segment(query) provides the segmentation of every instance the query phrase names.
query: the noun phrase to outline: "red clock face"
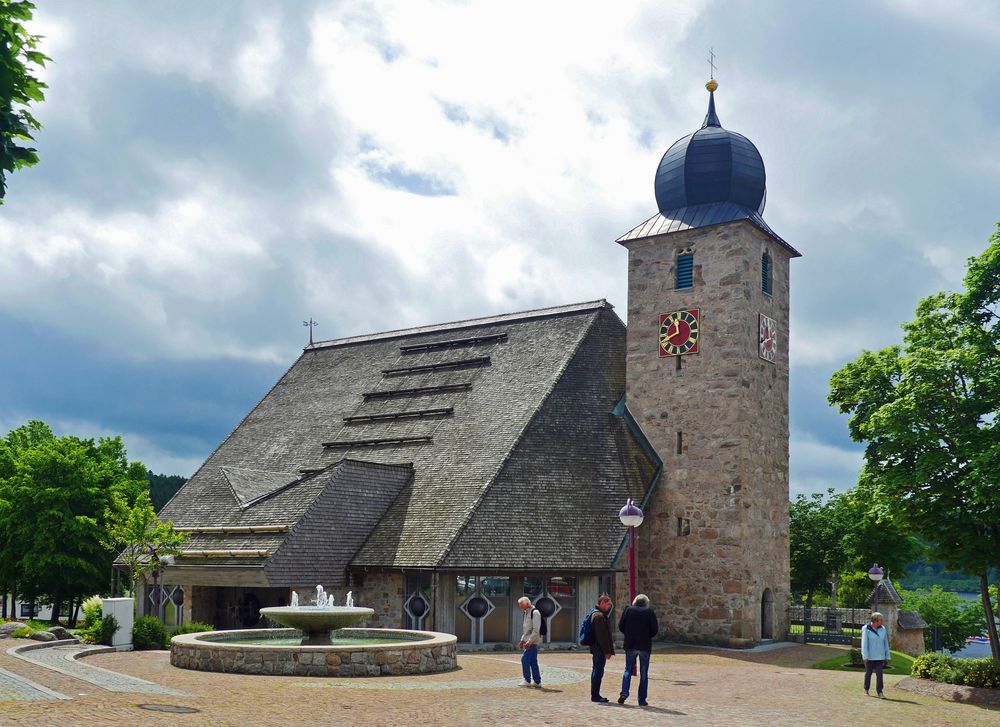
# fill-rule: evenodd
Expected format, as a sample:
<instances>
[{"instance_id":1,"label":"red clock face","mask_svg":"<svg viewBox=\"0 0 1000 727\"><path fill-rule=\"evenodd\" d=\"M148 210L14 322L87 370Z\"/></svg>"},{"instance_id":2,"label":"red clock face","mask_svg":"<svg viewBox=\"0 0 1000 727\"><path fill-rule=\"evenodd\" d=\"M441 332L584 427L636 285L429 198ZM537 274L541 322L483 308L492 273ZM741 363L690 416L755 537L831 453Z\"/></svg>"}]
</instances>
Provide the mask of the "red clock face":
<instances>
[{"instance_id":1,"label":"red clock face","mask_svg":"<svg viewBox=\"0 0 1000 727\"><path fill-rule=\"evenodd\" d=\"M698 308L690 310L677 311L660 315L658 335L659 345L659 355L663 357L697 353L700 328Z\"/></svg>"},{"instance_id":2,"label":"red clock face","mask_svg":"<svg viewBox=\"0 0 1000 727\"><path fill-rule=\"evenodd\" d=\"M764 314L759 314L759 356L766 361L775 362L776 347L777 343L776 338L777 333L775 321Z\"/></svg>"}]
</instances>

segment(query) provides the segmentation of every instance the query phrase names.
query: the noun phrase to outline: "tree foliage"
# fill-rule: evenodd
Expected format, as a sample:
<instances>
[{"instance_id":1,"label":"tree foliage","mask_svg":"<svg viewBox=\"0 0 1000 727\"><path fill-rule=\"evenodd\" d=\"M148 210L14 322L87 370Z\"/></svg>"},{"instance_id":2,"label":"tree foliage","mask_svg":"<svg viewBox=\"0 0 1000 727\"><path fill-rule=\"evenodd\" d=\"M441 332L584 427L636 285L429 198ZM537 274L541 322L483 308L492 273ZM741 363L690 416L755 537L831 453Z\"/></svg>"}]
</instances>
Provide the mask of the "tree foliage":
<instances>
[{"instance_id":1,"label":"tree foliage","mask_svg":"<svg viewBox=\"0 0 1000 727\"><path fill-rule=\"evenodd\" d=\"M147 479L150 485L150 498L154 509L158 513L162 508L185 483L187 481L185 477L177 475L154 474L150 469L147 473Z\"/></svg>"},{"instance_id":2,"label":"tree foliage","mask_svg":"<svg viewBox=\"0 0 1000 727\"><path fill-rule=\"evenodd\" d=\"M982 255L969 261L964 293L938 293L919 302L914 320L904 324L904 343L875 352L867 351L832 375L829 401L849 416L851 438L867 444L861 482L885 511L897 511L914 531L933 545L931 555L951 569L980 576L984 607L989 611L986 574L1000 563L1000 434L996 417L1000 404L1000 230ZM994 656L1000 656L995 627L989 626Z\"/></svg>"},{"instance_id":3,"label":"tree foliage","mask_svg":"<svg viewBox=\"0 0 1000 727\"><path fill-rule=\"evenodd\" d=\"M938 586L933 586L930 590L922 589L914 591L899 591L903 601L902 605L904 609L917 611L928 625L938 629L941 647L953 653L963 648L967 636L982 633L986 627L983 608L980 602L967 601L956 594L945 591ZM928 650L932 649L933 633L931 627L924 631L925 645Z\"/></svg>"},{"instance_id":4,"label":"tree foliage","mask_svg":"<svg viewBox=\"0 0 1000 727\"><path fill-rule=\"evenodd\" d=\"M115 553L106 546L107 512L117 500L135 503L147 490L144 465L128 461L121 438L82 439L70 436L57 438L45 423L33 421L8 433L0 453L0 585L17 589L29 598L44 596L53 603L53 620L58 619L60 606L64 601L106 590Z\"/></svg>"},{"instance_id":5,"label":"tree foliage","mask_svg":"<svg viewBox=\"0 0 1000 727\"><path fill-rule=\"evenodd\" d=\"M133 502L123 493L115 493L106 514L108 525L105 543L108 548L114 551L121 551L120 556L129 572L131 592L140 580L158 571L161 558L180 554L180 547L187 538L187 534L174 532L171 521L163 522L159 521L152 505L148 491L143 491Z\"/></svg>"},{"instance_id":6,"label":"tree foliage","mask_svg":"<svg viewBox=\"0 0 1000 727\"><path fill-rule=\"evenodd\" d=\"M6 175L18 169L36 164L39 160L36 149L22 144L33 140L32 134L40 129L41 125L28 109L30 103L43 101L46 85L34 76L35 68L44 66L49 58L37 49L40 37L27 32L25 25L32 17L36 5L28 0L0 0L0 205L6 192Z\"/></svg>"},{"instance_id":7,"label":"tree foliage","mask_svg":"<svg viewBox=\"0 0 1000 727\"><path fill-rule=\"evenodd\" d=\"M921 544L889 513L872 500L869 492L859 487L844 493L836 493L831 487L826 494L799 495L790 505L790 550L792 591L805 594L807 606L812 604L814 594L829 590L831 581L839 584L838 593L848 605L863 607L872 587L865 572L876 559L889 573L901 572L922 550Z\"/></svg>"}]
</instances>

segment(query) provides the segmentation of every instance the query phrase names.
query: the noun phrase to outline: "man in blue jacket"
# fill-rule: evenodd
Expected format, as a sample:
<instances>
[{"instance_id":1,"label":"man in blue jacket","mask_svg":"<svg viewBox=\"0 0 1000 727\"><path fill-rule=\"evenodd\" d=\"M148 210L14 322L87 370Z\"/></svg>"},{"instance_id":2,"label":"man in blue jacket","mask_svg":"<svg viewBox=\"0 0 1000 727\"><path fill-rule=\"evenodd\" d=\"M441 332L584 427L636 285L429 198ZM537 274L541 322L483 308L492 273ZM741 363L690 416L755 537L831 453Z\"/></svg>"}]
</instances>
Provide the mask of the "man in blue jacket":
<instances>
[{"instance_id":1,"label":"man in blue jacket","mask_svg":"<svg viewBox=\"0 0 1000 727\"><path fill-rule=\"evenodd\" d=\"M638 691L638 705L647 707L648 673L652 646L651 642L658 632L658 622L655 614L649 606L649 600L646 595L640 594L635 597L631 606L626 607L619 620L619 629L624 635L624 647L626 655L625 669L618 703L623 704L629 695L631 679L636 660L638 659L640 677Z\"/></svg>"},{"instance_id":2,"label":"man in blue jacket","mask_svg":"<svg viewBox=\"0 0 1000 727\"><path fill-rule=\"evenodd\" d=\"M862 630L861 641L861 651L865 666L864 687L866 694L870 695L870 689L872 670L876 672L876 686L877 696L882 699L886 698L883 692L883 667L890 658L890 648L887 629L883 624L883 615L878 612L873 612L870 621Z\"/></svg>"}]
</instances>

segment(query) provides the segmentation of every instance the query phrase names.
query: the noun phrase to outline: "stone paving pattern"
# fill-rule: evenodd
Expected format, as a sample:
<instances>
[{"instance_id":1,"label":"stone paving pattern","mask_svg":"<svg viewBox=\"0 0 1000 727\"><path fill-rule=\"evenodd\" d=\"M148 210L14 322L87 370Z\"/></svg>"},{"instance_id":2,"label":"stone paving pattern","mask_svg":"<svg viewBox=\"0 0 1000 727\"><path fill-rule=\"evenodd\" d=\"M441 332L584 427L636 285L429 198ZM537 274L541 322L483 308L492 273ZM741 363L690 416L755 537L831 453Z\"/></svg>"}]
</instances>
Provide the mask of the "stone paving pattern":
<instances>
[{"instance_id":1,"label":"stone paving pattern","mask_svg":"<svg viewBox=\"0 0 1000 727\"><path fill-rule=\"evenodd\" d=\"M163 695L184 695L182 692L139 678L100 668L90 661L81 661L76 657L84 657L88 652L96 654L107 652L107 647L78 644L56 645L49 648L22 650L14 656L89 683L109 691L117 692L140 693Z\"/></svg>"},{"instance_id":2,"label":"stone paving pattern","mask_svg":"<svg viewBox=\"0 0 1000 727\"><path fill-rule=\"evenodd\" d=\"M956 703L893 688L902 676L887 676L887 702L864 696L860 674L813 670L805 667L834 653L839 647L797 646L755 653L672 646L653 653L648 708L638 708L633 699L622 706L589 702L589 654L564 652L540 654L543 688L522 688L518 654L460 654L457 671L421 676L381 677L372 680L240 675L187 671L170 666L167 652L104 653L86 658L90 664L188 693L185 697L109 692L62 673L0 653L0 666L72 698L65 701L0 701L0 724L64 725L210 725L222 727L302 724L373 725L576 725L623 724L636 725L769 725L799 727L816 725L915 726L996 726L1000 721L998 709ZM604 692L610 699L617 695L623 659L618 655L609 665ZM196 714L170 714L143 710L138 705L151 703L199 709Z\"/></svg>"}]
</instances>

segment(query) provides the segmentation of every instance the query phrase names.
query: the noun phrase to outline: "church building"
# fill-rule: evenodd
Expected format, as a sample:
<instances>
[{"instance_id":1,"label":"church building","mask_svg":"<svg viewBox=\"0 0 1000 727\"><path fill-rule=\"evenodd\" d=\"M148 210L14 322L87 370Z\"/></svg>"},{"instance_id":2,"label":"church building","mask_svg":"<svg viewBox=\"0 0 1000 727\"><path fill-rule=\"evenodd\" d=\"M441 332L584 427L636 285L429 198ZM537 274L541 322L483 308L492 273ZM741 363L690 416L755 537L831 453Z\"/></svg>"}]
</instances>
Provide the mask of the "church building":
<instances>
[{"instance_id":1,"label":"church building","mask_svg":"<svg viewBox=\"0 0 1000 727\"><path fill-rule=\"evenodd\" d=\"M626 532L617 515L628 498L641 505L646 519L638 529L638 589L650 596L666 638L743 646L786 635L789 588L788 517L788 382L789 260L799 254L764 222L765 176L762 158L749 139L722 128L715 107L713 79L705 123L666 151L655 174L656 214L618 239L629 255L627 325L604 300L312 343L159 514L190 535L182 554L164 563L159 579L182 605L184 617L224 628L260 626L259 608L289 603L293 590L306 599L319 583L342 604L347 593L376 612L370 626L423 628L455 633L463 644L516 644L520 634L519 595L530 595L548 621L548 642L573 643L581 619L603 590L614 593L618 608L627 601Z\"/></svg>"}]
</instances>

